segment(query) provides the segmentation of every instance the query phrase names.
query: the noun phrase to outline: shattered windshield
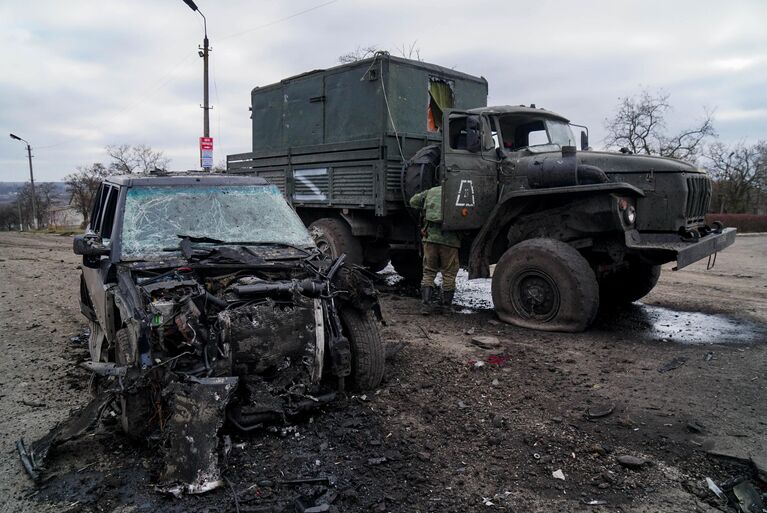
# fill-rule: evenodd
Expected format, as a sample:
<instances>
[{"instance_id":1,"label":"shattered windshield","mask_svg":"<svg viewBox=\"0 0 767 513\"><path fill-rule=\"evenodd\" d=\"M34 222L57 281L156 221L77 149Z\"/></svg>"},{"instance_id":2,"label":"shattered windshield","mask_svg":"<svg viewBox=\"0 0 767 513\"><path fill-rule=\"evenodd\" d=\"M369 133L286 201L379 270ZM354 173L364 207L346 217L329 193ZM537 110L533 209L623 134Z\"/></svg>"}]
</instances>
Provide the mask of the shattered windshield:
<instances>
[{"instance_id":1,"label":"shattered windshield","mask_svg":"<svg viewBox=\"0 0 767 513\"><path fill-rule=\"evenodd\" d=\"M122 233L121 258L127 260L169 256L168 248L179 248L181 236L196 239L212 239L226 243L248 243L257 244L274 243L305 248L314 246L313 240L297 215L286 202L276 187L259 185L250 186L236 185L197 186L193 185L185 186L159 186L135 187L128 190L125 204Z\"/></svg>"}]
</instances>

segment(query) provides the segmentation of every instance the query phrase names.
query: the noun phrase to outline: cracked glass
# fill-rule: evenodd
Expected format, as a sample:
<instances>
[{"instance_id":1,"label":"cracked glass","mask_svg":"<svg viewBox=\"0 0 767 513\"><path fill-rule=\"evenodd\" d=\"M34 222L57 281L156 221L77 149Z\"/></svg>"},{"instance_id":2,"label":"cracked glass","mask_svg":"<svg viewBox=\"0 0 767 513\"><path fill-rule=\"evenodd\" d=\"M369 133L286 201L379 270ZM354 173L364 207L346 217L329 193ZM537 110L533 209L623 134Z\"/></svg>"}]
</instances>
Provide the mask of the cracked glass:
<instances>
[{"instance_id":1,"label":"cracked glass","mask_svg":"<svg viewBox=\"0 0 767 513\"><path fill-rule=\"evenodd\" d=\"M227 243L246 243L258 244L271 243L284 244L306 248L314 246L313 240L298 216L287 203L276 186L221 186L172 186L132 187L127 193L123 218L121 256L123 260L162 258L179 252L180 235L196 238L211 238Z\"/></svg>"}]
</instances>

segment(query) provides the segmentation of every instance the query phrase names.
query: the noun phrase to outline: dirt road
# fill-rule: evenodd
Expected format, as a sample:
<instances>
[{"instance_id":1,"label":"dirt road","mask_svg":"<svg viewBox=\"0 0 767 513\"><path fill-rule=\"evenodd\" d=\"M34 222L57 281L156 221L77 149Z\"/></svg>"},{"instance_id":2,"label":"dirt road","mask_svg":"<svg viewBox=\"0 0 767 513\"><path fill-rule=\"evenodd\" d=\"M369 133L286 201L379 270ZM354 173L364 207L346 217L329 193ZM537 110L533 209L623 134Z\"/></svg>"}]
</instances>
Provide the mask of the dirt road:
<instances>
[{"instance_id":1,"label":"dirt road","mask_svg":"<svg viewBox=\"0 0 767 513\"><path fill-rule=\"evenodd\" d=\"M603 311L594 329L580 335L537 333L498 323L490 311L464 309L460 314L420 317L417 299L384 287L385 338L392 344L402 341L406 346L389 361L384 384L375 393L347 398L294 426L248 437L232 435L233 447L225 468L232 487L203 496L172 500L153 491L151 482L158 468L154 450L123 439L110 419L97 435L61 447L50 465L50 479L38 489L25 477L13 445L20 436L34 440L88 398L86 373L73 366L87 355L80 335L85 326L77 305L78 260L71 252L71 237L0 234L0 441L5 456L0 463L0 511L236 511L296 511L295 501L323 493L337 511L717 511L703 480L707 476L719 483L738 475L756 479L751 466L741 459L765 454L767 427L767 237L739 237L735 245L719 256L715 269L706 272L704 261L679 272L664 271L657 289L642 303L618 312ZM473 335L496 335L502 345L490 351L470 344ZM465 303L487 284L470 281L458 295ZM639 469L629 469L617 461L628 454L647 461ZM294 477L326 477L329 481L307 484L286 483ZM613 411L594 420L591 414ZM564 480L552 476L560 469Z\"/></svg>"}]
</instances>

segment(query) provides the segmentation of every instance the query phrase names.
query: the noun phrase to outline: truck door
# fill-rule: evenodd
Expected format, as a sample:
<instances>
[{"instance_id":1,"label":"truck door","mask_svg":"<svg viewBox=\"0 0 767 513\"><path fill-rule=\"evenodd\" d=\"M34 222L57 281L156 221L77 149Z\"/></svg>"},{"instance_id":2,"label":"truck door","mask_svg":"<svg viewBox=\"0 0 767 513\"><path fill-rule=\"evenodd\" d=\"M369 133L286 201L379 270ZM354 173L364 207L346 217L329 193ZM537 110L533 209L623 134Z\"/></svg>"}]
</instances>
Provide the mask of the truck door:
<instances>
[{"instance_id":1,"label":"truck door","mask_svg":"<svg viewBox=\"0 0 767 513\"><path fill-rule=\"evenodd\" d=\"M486 117L461 111L449 110L444 113L442 155L444 170L442 181L443 230L467 230L481 228L497 200L497 159L494 150L495 145L489 121Z\"/></svg>"}]
</instances>

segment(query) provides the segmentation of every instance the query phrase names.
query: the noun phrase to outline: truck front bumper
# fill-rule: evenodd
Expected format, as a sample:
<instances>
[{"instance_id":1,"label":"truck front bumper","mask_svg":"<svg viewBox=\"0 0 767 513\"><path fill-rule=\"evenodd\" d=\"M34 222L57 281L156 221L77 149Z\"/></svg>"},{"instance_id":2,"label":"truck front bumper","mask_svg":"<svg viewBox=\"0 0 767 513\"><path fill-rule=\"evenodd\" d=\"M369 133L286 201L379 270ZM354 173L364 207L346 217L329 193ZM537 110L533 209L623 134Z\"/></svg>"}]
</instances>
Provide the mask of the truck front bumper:
<instances>
[{"instance_id":1,"label":"truck front bumper","mask_svg":"<svg viewBox=\"0 0 767 513\"><path fill-rule=\"evenodd\" d=\"M677 265L673 270L678 270L728 247L734 243L736 236L736 228L725 228L720 231L712 233L695 241L684 241L680 235L673 233L641 233L636 230L630 230L625 233L626 246L630 249L645 255L653 260L671 261L676 259Z\"/></svg>"}]
</instances>

